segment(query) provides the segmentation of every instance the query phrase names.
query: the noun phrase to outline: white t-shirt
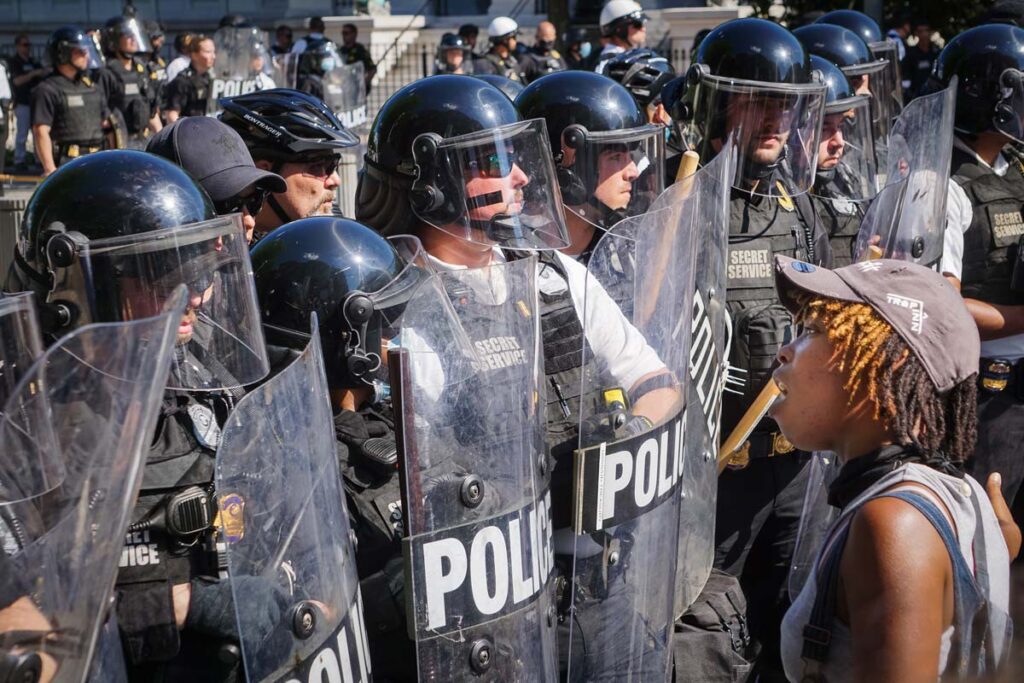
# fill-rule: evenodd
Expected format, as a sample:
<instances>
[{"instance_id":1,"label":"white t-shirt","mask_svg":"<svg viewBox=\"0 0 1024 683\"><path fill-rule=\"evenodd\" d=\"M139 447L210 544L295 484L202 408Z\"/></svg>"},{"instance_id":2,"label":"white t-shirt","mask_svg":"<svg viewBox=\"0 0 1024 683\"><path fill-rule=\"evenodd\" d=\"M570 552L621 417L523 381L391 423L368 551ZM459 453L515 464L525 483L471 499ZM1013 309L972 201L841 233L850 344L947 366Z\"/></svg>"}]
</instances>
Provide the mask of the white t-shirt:
<instances>
[{"instance_id":1,"label":"white t-shirt","mask_svg":"<svg viewBox=\"0 0 1024 683\"><path fill-rule=\"evenodd\" d=\"M973 218L973 210L970 200L963 189L956 182L951 180L949 194L947 200L947 228L945 232L942 265L943 274L951 275L962 280L962 263L964 248L964 234L970 226ZM981 342L981 356L989 358L1001 358L1009 360L1024 358L1024 334L1018 334ZM1010 166L1004 155L1000 153L990 168L997 176L1004 176ZM954 138L954 147L973 156L981 164L988 166L975 152L958 138Z\"/></svg>"},{"instance_id":2,"label":"white t-shirt","mask_svg":"<svg viewBox=\"0 0 1024 683\"><path fill-rule=\"evenodd\" d=\"M593 278L588 279L586 268L575 259L556 252L556 256L565 271L568 281L562 278L556 269L542 263L538 264L538 289L546 294L559 294L568 287L577 314L583 324L585 336L595 357L608 372L615 383L629 391L644 375L666 369L664 364L642 335L626 318L602 286ZM443 262L431 256L430 261L437 270L457 270L465 267ZM496 264L506 260L501 251L495 248L493 260Z\"/></svg>"},{"instance_id":3,"label":"white t-shirt","mask_svg":"<svg viewBox=\"0 0 1024 683\"><path fill-rule=\"evenodd\" d=\"M305 52L307 47L307 42L306 38L302 38L296 41L291 50L291 54L301 54ZM317 40L322 40L325 36L321 33L312 33L307 37Z\"/></svg>"},{"instance_id":4,"label":"white t-shirt","mask_svg":"<svg viewBox=\"0 0 1024 683\"><path fill-rule=\"evenodd\" d=\"M190 58L183 55L175 58L167 65L165 72L166 78L166 82L171 82L182 71L190 65Z\"/></svg>"}]
</instances>

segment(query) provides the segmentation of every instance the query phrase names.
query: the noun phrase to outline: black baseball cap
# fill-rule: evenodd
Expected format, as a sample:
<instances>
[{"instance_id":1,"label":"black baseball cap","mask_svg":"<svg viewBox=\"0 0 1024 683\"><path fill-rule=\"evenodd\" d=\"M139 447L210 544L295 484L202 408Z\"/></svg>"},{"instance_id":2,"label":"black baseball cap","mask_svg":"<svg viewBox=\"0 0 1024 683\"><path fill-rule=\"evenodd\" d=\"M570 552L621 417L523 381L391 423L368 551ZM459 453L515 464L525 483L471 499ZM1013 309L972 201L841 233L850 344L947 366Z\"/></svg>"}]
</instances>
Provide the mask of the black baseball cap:
<instances>
[{"instance_id":1,"label":"black baseball cap","mask_svg":"<svg viewBox=\"0 0 1024 683\"><path fill-rule=\"evenodd\" d=\"M943 393L979 371L980 340L977 328L958 291L939 273L911 262L888 259L870 260L831 270L784 256L775 256L775 283L782 304L795 315L798 311L796 294L801 291L816 296L869 305L892 327L922 364L938 390Z\"/></svg>"},{"instance_id":2,"label":"black baseball cap","mask_svg":"<svg viewBox=\"0 0 1024 683\"><path fill-rule=\"evenodd\" d=\"M256 168L250 153L240 135L229 126L212 117L196 116L182 118L167 126L149 140L146 151L168 159L179 165L200 183L215 203L227 200L238 195L251 185L276 193L283 193L288 189L285 180L277 174Z\"/></svg>"}]
</instances>

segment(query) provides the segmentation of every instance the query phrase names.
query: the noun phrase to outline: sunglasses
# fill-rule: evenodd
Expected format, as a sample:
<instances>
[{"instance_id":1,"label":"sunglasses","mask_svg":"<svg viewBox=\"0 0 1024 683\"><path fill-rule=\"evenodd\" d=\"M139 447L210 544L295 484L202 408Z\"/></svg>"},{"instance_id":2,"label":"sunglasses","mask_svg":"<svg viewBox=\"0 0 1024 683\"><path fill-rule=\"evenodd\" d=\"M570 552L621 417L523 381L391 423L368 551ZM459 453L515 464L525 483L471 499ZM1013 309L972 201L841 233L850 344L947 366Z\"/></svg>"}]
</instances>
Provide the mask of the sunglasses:
<instances>
[{"instance_id":1,"label":"sunglasses","mask_svg":"<svg viewBox=\"0 0 1024 683\"><path fill-rule=\"evenodd\" d=\"M340 165L341 160L339 156L332 156L303 162L296 162L305 168L305 173L312 176L320 178L326 178L334 174Z\"/></svg>"},{"instance_id":2,"label":"sunglasses","mask_svg":"<svg viewBox=\"0 0 1024 683\"><path fill-rule=\"evenodd\" d=\"M495 152L483 155L479 158L468 160L466 164L467 169L471 175L486 178L502 178L508 176L514 166L519 164L520 155L514 150L509 149L500 154Z\"/></svg>"},{"instance_id":3,"label":"sunglasses","mask_svg":"<svg viewBox=\"0 0 1024 683\"><path fill-rule=\"evenodd\" d=\"M259 214L270 191L263 189L257 189L251 194L244 197L238 196L232 197L224 201L215 203L215 209L218 215L225 215L242 212L244 210L254 217Z\"/></svg>"}]
</instances>

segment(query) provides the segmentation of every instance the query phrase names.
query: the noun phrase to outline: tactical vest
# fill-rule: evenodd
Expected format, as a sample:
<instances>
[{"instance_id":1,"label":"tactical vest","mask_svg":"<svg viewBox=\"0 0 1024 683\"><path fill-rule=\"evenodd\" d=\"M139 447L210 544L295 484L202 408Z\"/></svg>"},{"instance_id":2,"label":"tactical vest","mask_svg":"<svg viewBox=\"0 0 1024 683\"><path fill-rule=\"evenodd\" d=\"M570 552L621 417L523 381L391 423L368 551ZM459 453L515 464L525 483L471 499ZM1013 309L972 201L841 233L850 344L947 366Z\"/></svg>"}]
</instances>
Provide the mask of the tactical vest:
<instances>
[{"instance_id":1,"label":"tactical vest","mask_svg":"<svg viewBox=\"0 0 1024 683\"><path fill-rule=\"evenodd\" d=\"M128 133L132 135L142 134L148 124L151 115L149 75L145 66L133 57L130 68L126 68L117 57L108 59L107 67L120 82L121 92L114 100L113 104L123 115Z\"/></svg>"},{"instance_id":2,"label":"tactical vest","mask_svg":"<svg viewBox=\"0 0 1024 683\"><path fill-rule=\"evenodd\" d=\"M1019 241L1024 233L1024 218L1021 211L1024 206L1024 176L1019 159L1008 156L1009 166L1005 175L1001 177L962 150L954 148L952 160L952 177L961 187L971 201L973 214L971 224L964 236L964 246L961 291L963 296L997 304L1019 304L1022 298L1010 290L1010 279Z\"/></svg>"},{"instance_id":3,"label":"tactical vest","mask_svg":"<svg viewBox=\"0 0 1024 683\"><path fill-rule=\"evenodd\" d=\"M778 351L788 338L792 323L791 315L778 299L774 278L774 255L783 255L817 263L827 256L828 244L817 225L813 207L808 196L771 198L755 196L733 189L730 203L729 248L726 265L727 289L727 308L734 324L730 358L732 366L748 371L741 396L730 393L723 394L722 434L729 433L766 383Z\"/></svg>"},{"instance_id":4,"label":"tactical vest","mask_svg":"<svg viewBox=\"0 0 1024 683\"><path fill-rule=\"evenodd\" d=\"M817 181L812 191L812 202L816 210L818 218L829 237L833 260L833 268L843 267L853 262L853 254L863 214L863 208L860 203L849 199L849 193L845 192L838 173L830 179Z\"/></svg>"},{"instance_id":5,"label":"tactical vest","mask_svg":"<svg viewBox=\"0 0 1024 683\"><path fill-rule=\"evenodd\" d=\"M482 58L491 63L495 68L497 74L513 81L520 82L523 80L518 60L510 54L507 58L503 58L492 52L488 52Z\"/></svg>"},{"instance_id":6,"label":"tactical vest","mask_svg":"<svg viewBox=\"0 0 1024 683\"><path fill-rule=\"evenodd\" d=\"M181 72L189 83L191 92L187 102L180 113L181 116L204 116L207 112L208 100L212 87L212 74L208 71L200 75L190 66Z\"/></svg>"},{"instance_id":7,"label":"tactical vest","mask_svg":"<svg viewBox=\"0 0 1024 683\"><path fill-rule=\"evenodd\" d=\"M102 124L104 107L103 96L99 88L87 77L82 77L73 81L55 72L47 79L61 95L60 106L54 116L51 137L54 144L62 147L74 144L85 146L99 146L103 138Z\"/></svg>"}]
</instances>

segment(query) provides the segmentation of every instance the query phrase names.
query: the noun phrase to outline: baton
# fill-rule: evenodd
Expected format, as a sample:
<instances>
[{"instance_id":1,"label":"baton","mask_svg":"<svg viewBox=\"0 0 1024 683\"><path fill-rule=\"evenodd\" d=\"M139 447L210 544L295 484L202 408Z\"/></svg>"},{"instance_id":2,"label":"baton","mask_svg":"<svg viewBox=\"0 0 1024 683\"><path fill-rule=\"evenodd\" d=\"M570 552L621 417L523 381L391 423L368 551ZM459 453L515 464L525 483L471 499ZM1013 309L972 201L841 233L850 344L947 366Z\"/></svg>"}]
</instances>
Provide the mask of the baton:
<instances>
[{"instance_id":1,"label":"baton","mask_svg":"<svg viewBox=\"0 0 1024 683\"><path fill-rule=\"evenodd\" d=\"M736 453L748 439L756 426L766 414L769 409L779 396L781 392L778 386L773 379L769 380L750 406L719 450L718 461L718 472L721 473Z\"/></svg>"},{"instance_id":2,"label":"baton","mask_svg":"<svg viewBox=\"0 0 1024 683\"><path fill-rule=\"evenodd\" d=\"M44 179L42 176L18 175L4 174L0 174L0 182L19 182L37 184L41 183Z\"/></svg>"},{"instance_id":3,"label":"baton","mask_svg":"<svg viewBox=\"0 0 1024 683\"><path fill-rule=\"evenodd\" d=\"M867 249L860 260L862 262L881 259L884 254L881 248L876 245L869 245Z\"/></svg>"}]
</instances>

